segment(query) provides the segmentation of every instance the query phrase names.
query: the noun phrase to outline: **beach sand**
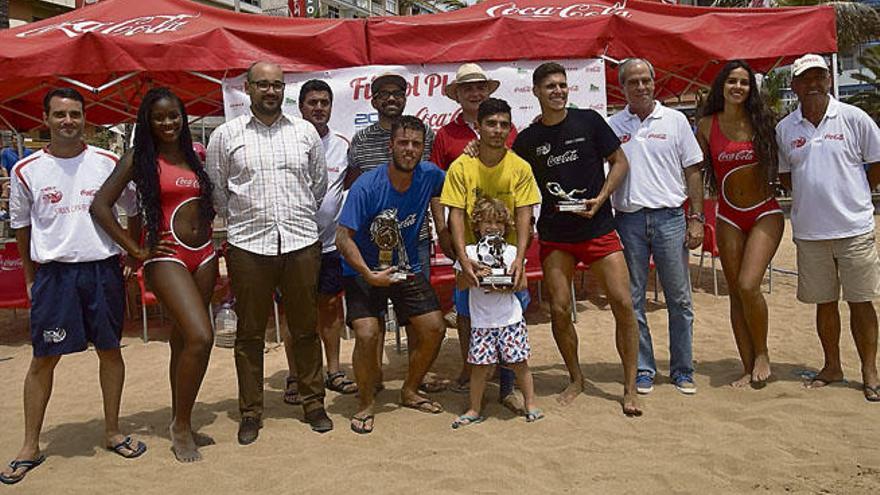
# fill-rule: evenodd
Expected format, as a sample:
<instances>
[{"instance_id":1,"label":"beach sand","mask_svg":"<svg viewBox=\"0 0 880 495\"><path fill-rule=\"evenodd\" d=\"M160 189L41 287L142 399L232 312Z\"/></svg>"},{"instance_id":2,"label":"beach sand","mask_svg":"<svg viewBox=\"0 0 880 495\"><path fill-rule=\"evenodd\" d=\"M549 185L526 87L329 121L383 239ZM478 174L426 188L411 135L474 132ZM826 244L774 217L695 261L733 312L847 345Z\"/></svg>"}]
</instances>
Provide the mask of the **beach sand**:
<instances>
[{"instance_id":1,"label":"beach sand","mask_svg":"<svg viewBox=\"0 0 880 495\"><path fill-rule=\"evenodd\" d=\"M237 445L237 390L232 350L215 348L194 414L194 425L217 442L202 449L204 462L181 466L170 453L167 327L151 318L154 340L146 344L139 339L140 321L128 322L123 351L127 368L121 420L123 428L149 444L149 451L139 460L125 460L103 449L103 432L97 358L92 350L63 358L57 369L41 442L48 460L14 488L0 487L4 493L413 493L880 493L880 406L863 400L858 358L848 329L849 313L842 304L842 355L848 383L811 391L802 387L799 372L820 368L822 355L814 327L814 308L795 301L796 276L775 272L771 294L766 294L770 312L769 342L775 380L762 390L732 389L728 385L742 370L729 325L726 289L718 262L720 295L713 295L708 258L700 284L694 288L695 323L694 348L698 394L684 397L668 383L666 312L662 302L649 304L649 317L661 374L654 392L643 399L644 417L628 419L621 414L622 370L614 347L612 314L591 275L578 285L578 326L582 366L589 382L588 390L566 408L554 401L568 377L552 337L546 303L534 303L528 314L537 395L547 418L530 425L497 404L497 386L486 391L485 423L453 432L451 421L466 408L467 396L448 391L435 395L447 411L434 416L398 407L398 393L406 368L406 354L395 351L391 333L387 340L386 390L379 395L374 434L360 436L349 431L348 418L355 412L356 398L328 392L326 407L337 428L324 436L311 432L302 419L302 409L281 402L286 366L283 349L270 342L266 354L265 425L256 444L244 447ZM0 414L0 462L14 458L22 439L22 381L30 359L26 312L0 311ZM433 371L440 376L455 377L459 364L456 332L450 329ZM794 249L788 229L772 266L795 271ZM349 375L353 340L342 340L342 362ZM691 257L694 272L699 258ZM269 341L275 338L270 322Z\"/></svg>"}]
</instances>

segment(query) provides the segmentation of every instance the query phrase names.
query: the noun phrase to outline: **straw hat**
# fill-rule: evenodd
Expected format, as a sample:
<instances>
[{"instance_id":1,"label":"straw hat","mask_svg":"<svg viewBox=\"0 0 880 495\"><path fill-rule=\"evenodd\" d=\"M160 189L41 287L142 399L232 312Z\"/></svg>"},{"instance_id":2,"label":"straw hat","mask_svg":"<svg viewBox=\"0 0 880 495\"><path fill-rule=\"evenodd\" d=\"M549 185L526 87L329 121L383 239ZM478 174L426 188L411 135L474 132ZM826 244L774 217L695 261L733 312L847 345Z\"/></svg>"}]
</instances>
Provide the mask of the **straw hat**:
<instances>
[{"instance_id":1,"label":"straw hat","mask_svg":"<svg viewBox=\"0 0 880 495\"><path fill-rule=\"evenodd\" d=\"M444 89L445 95L451 99L457 102L457 90L459 85L476 82L488 82L489 88L489 94L494 93L500 85L499 81L490 79L484 71L478 64L472 63L465 63L458 68L455 79L452 83L447 84Z\"/></svg>"}]
</instances>

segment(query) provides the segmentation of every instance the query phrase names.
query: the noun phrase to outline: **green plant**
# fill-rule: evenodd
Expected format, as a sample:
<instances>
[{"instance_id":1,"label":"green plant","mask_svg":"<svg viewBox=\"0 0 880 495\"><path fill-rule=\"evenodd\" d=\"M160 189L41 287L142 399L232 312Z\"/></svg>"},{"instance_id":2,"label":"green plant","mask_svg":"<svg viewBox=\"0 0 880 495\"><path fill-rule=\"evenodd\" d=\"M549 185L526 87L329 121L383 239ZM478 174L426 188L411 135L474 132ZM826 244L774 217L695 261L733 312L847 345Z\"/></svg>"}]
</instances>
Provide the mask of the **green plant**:
<instances>
[{"instance_id":1,"label":"green plant","mask_svg":"<svg viewBox=\"0 0 880 495\"><path fill-rule=\"evenodd\" d=\"M852 74L853 78L863 83L870 85L870 88L863 90L847 99L847 102L857 106L861 108L865 111L876 121L880 121L880 44L864 49L859 61L866 71ZM867 75L865 72L871 72Z\"/></svg>"}]
</instances>

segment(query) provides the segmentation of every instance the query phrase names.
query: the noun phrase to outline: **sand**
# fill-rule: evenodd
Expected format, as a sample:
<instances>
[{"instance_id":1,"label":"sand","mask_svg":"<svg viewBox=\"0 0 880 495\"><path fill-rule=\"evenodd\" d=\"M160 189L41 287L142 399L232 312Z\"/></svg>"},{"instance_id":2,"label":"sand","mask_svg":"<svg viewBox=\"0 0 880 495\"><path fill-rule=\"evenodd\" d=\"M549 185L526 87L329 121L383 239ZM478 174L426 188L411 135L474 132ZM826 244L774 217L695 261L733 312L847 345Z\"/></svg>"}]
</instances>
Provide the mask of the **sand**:
<instances>
[{"instance_id":1,"label":"sand","mask_svg":"<svg viewBox=\"0 0 880 495\"><path fill-rule=\"evenodd\" d=\"M487 390L486 423L453 432L449 425L466 407L466 396L448 392L435 395L448 411L434 416L397 406L407 355L397 353L389 335L386 374L388 389L379 395L374 434L359 437L348 429L348 419L357 407L355 398L328 392L326 406L337 428L326 435L313 434L302 420L302 410L281 401L286 366L282 349L270 343L266 355L265 426L257 443L244 447L237 445L237 392L232 350L215 348L194 415L194 424L217 443L202 449L204 462L183 466L172 458L167 430L170 414L167 369L169 350L157 318L150 321L158 340L143 344L139 338L140 321L130 322L124 339L127 374L121 422L124 428L149 444L149 452L139 460L124 460L103 449L101 405L95 352L86 352L64 358L57 369L54 394L49 405L41 444L49 459L16 487L0 489L10 493L371 493L880 493L880 404L867 404L860 390L859 362L848 329L849 315L842 305L842 355L849 384L817 390L803 389L798 372L821 367L821 350L814 329L813 308L795 301L796 276L774 273L772 293L766 295L770 310L770 348L776 380L762 390L729 388L741 369L728 320L728 301L719 263L720 296L712 295L712 275L707 267L693 297L696 310L694 349L698 394L686 398L668 384L666 312L662 302L650 304L649 313L661 374L655 391L643 400L645 416L633 420L620 414L621 369L613 344L613 321L610 310L591 277L578 284L578 326L582 366L591 385L568 408L557 405L555 397L568 380L551 334L546 304L535 304L528 314L536 389L547 418L531 425L496 404L497 387ZM3 426L0 430L0 459L12 459L21 444L23 425L21 406L22 382L30 357L26 313L0 312L0 389ZM454 376L458 368L456 332L450 330L434 369L439 375ZM794 249L788 229L773 267L795 271ZM343 340L342 361L349 374L353 340Z\"/></svg>"}]
</instances>

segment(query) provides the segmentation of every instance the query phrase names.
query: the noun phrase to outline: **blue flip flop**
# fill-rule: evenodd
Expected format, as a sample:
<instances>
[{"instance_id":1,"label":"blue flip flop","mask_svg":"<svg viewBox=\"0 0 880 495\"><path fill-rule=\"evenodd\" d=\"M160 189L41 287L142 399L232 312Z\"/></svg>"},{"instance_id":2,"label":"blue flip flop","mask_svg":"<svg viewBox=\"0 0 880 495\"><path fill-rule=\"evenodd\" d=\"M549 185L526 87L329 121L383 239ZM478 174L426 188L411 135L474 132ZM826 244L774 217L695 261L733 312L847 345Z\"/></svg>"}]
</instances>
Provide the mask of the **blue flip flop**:
<instances>
[{"instance_id":1,"label":"blue flip flop","mask_svg":"<svg viewBox=\"0 0 880 495\"><path fill-rule=\"evenodd\" d=\"M126 436L122 441L117 444L106 448L109 450L124 458L131 459L139 457L146 452L147 447L142 441L134 441L130 436ZM127 449L128 453L125 453Z\"/></svg>"},{"instance_id":2,"label":"blue flip flop","mask_svg":"<svg viewBox=\"0 0 880 495\"><path fill-rule=\"evenodd\" d=\"M13 472L21 468L25 469L17 476L7 476L0 473L0 482L9 485L15 484L23 480L26 474L43 463L46 459L45 455L40 454L37 458L30 460L14 460L9 463L9 467L12 468Z\"/></svg>"},{"instance_id":3,"label":"blue flip flop","mask_svg":"<svg viewBox=\"0 0 880 495\"><path fill-rule=\"evenodd\" d=\"M535 422L545 417L541 409L532 409L525 414L526 422Z\"/></svg>"},{"instance_id":4,"label":"blue flip flop","mask_svg":"<svg viewBox=\"0 0 880 495\"><path fill-rule=\"evenodd\" d=\"M463 427L472 425L477 424L483 422L486 418L481 415L476 416L464 414L459 416L455 419L451 425L452 429L458 429Z\"/></svg>"}]
</instances>

